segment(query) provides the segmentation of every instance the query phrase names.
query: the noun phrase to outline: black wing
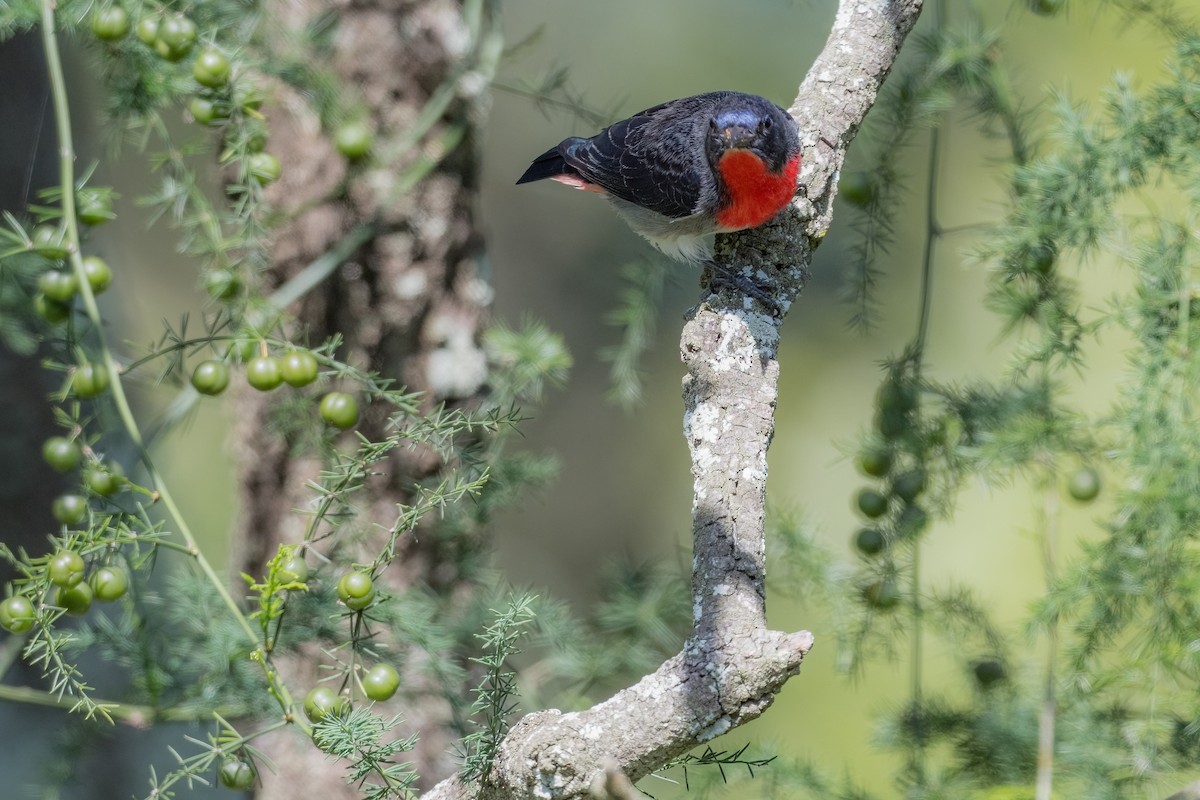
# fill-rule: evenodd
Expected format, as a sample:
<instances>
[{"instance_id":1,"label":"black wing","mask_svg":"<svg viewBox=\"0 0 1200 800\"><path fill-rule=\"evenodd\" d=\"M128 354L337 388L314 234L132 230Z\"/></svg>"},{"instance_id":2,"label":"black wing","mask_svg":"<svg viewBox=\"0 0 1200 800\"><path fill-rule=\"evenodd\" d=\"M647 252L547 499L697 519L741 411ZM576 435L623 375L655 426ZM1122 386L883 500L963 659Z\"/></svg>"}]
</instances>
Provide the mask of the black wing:
<instances>
[{"instance_id":1,"label":"black wing","mask_svg":"<svg viewBox=\"0 0 1200 800\"><path fill-rule=\"evenodd\" d=\"M676 102L658 106L616 123L589 139L569 139L558 146L564 162L586 180L629 202L671 218L687 217L696 212L702 192L703 142L693 142L694 117L687 113L677 113ZM702 157L697 161L694 154L698 145Z\"/></svg>"},{"instance_id":2,"label":"black wing","mask_svg":"<svg viewBox=\"0 0 1200 800\"><path fill-rule=\"evenodd\" d=\"M657 105L610 126L591 138L568 138L536 159L516 183L520 184L565 174L577 176L624 200L671 218L687 217L697 212L704 187L703 141L693 141L694 109L689 106L705 96Z\"/></svg>"}]
</instances>

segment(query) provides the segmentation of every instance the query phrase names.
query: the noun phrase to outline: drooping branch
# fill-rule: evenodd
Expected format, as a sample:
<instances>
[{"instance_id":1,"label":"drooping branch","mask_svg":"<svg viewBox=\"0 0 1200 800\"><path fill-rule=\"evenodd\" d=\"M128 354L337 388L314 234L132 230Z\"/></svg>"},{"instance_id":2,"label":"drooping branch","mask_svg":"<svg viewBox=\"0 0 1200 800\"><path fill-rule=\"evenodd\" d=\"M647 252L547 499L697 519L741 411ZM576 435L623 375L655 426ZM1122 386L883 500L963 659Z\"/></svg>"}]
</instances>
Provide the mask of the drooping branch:
<instances>
[{"instance_id":1,"label":"drooping branch","mask_svg":"<svg viewBox=\"0 0 1200 800\"><path fill-rule=\"evenodd\" d=\"M778 381L777 345L782 317L751 309L751 302L732 289L721 289L696 308L682 333L681 354L688 371L684 381L685 422L694 479L693 631L681 652L630 688L585 711L565 714L553 709L526 715L505 737L485 786L466 785L457 777L443 782L425 795L426 800L469 798L587 798L592 787L616 767L632 780L640 779L669 759L760 715L799 666L813 642L810 632L788 634L767 630L765 599L765 519L766 455L773 433ZM720 239L717 256L774 289L781 308L787 311L804 286L813 252L829 227L836 181L844 156L921 9L922 0L841 0L833 30L790 110L800 124L804 149L799 197L790 212L771 225Z\"/></svg>"}]
</instances>

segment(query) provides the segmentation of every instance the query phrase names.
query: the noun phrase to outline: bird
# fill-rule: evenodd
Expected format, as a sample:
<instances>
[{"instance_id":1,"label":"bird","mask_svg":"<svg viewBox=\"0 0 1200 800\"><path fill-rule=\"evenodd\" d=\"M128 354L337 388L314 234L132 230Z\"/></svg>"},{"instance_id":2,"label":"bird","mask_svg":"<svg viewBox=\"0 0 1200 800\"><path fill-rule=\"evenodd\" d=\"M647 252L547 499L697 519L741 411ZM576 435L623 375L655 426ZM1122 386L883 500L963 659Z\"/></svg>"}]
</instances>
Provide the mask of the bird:
<instances>
[{"instance_id":1,"label":"bird","mask_svg":"<svg viewBox=\"0 0 1200 800\"><path fill-rule=\"evenodd\" d=\"M795 195L801 161L798 125L785 109L761 96L733 91L716 91L677 99L654 106L608 126L590 138L569 137L536 158L517 181L517 185L547 179L603 195L632 229L673 259L710 265L729 278L729 272L712 262L714 235L756 227L773 219Z\"/></svg>"}]
</instances>

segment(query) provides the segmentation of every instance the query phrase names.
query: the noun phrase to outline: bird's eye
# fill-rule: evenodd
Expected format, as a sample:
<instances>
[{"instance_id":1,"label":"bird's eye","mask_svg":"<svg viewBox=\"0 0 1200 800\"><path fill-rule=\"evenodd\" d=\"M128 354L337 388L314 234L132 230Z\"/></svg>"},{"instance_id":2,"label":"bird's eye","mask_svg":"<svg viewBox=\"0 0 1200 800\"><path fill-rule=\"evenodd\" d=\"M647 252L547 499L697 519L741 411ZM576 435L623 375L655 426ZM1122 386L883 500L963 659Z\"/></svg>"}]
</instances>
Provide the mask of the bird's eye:
<instances>
[{"instance_id":1,"label":"bird's eye","mask_svg":"<svg viewBox=\"0 0 1200 800\"><path fill-rule=\"evenodd\" d=\"M719 129L715 118L711 118L709 122L709 127L711 132L715 132Z\"/></svg>"},{"instance_id":2,"label":"bird's eye","mask_svg":"<svg viewBox=\"0 0 1200 800\"><path fill-rule=\"evenodd\" d=\"M765 118L760 122L759 127L761 131L766 132L770 130L772 126L772 122L770 118Z\"/></svg>"}]
</instances>

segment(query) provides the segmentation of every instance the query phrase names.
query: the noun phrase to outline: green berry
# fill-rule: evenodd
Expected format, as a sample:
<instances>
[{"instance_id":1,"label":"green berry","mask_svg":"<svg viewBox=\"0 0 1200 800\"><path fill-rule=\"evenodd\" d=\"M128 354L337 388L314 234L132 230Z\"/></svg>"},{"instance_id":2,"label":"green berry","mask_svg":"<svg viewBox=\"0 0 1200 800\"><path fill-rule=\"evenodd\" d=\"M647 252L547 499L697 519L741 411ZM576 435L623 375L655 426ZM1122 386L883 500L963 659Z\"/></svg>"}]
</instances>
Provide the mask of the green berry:
<instances>
[{"instance_id":1,"label":"green berry","mask_svg":"<svg viewBox=\"0 0 1200 800\"><path fill-rule=\"evenodd\" d=\"M65 609L70 615L84 615L90 608L93 601L93 590L87 582L81 582L75 585L68 587L61 586L56 590L54 604Z\"/></svg>"},{"instance_id":2,"label":"green berry","mask_svg":"<svg viewBox=\"0 0 1200 800\"><path fill-rule=\"evenodd\" d=\"M893 456L891 450L883 446L873 445L861 452L858 459L858 467L865 474L872 477L885 477L889 472L893 462Z\"/></svg>"},{"instance_id":3,"label":"green berry","mask_svg":"<svg viewBox=\"0 0 1200 800\"><path fill-rule=\"evenodd\" d=\"M897 518L895 527L897 536L904 538L915 536L921 533L928 526L928 513L918 504L909 504L904 506Z\"/></svg>"},{"instance_id":4,"label":"green berry","mask_svg":"<svg viewBox=\"0 0 1200 800\"><path fill-rule=\"evenodd\" d=\"M185 15L173 14L165 17L159 22L153 47L160 57L168 61L175 62L181 60L189 54L194 44L196 36L196 29L194 23Z\"/></svg>"},{"instance_id":5,"label":"green berry","mask_svg":"<svg viewBox=\"0 0 1200 800\"><path fill-rule=\"evenodd\" d=\"M227 788L238 791L245 791L253 786L256 774L251 764L238 758L230 758L223 760L219 772L220 783Z\"/></svg>"},{"instance_id":6,"label":"green berry","mask_svg":"<svg viewBox=\"0 0 1200 800\"><path fill-rule=\"evenodd\" d=\"M859 171L849 173L843 176L839 182L838 193L849 203L858 207L867 207L875 198L875 179L866 172Z\"/></svg>"},{"instance_id":7,"label":"green berry","mask_svg":"<svg viewBox=\"0 0 1200 800\"><path fill-rule=\"evenodd\" d=\"M247 173L261 185L271 184L281 176L282 166L278 158L270 153L266 152L256 152L247 157Z\"/></svg>"},{"instance_id":8,"label":"green berry","mask_svg":"<svg viewBox=\"0 0 1200 800\"><path fill-rule=\"evenodd\" d=\"M879 409L876 414L876 427L883 439L887 441L896 441L910 431L910 419L907 414L893 409L889 410Z\"/></svg>"},{"instance_id":9,"label":"green berry","mask_svg":"<svg viewBox=\"0 0 1200 800\"><path fill-rule=\"evenodd\" d=\"M989 688L1007 678L1007 671L1004 665L999 659L991 658L985 658L973 662L972 667L973 674L979 686L985 689Z\"/></svg>"},{"instance_id":10,"label":"green berry","mask_svg":"<svg viewBox=\"0 0 1200 800\"><path fill-rule=\"evenodd\" d=\"M42 451L43 459L57 472L68 472L78 467L81 461L82 455L79 445L74 441L65 437L57 436L48 438L43 445Z\"/></svg>"},{"instance_id":11,"label":"green berry","mask_svg":"<svg viewBox=\"0 0 1200 800\"><path fill-rule=\"evenodd\" d=\"M193 65L193 75L196 81L203 86L210 88L219 88L228 83L231 70L231 66L227 57L217 49L207 49L198 55Z\"/></svg>"},{"instance_id":12,"label":"green berry","mask_svg":"<svg viewBox=\"0 0 1200 800\"><path fill-rule=\"evenodd\" d=\"M194 97L189 101L188 110L195 122L205 127L228 118L228 114L224 112L222 105L216 101L201 97Z\"/></svg>"},{"instance_id":13,"label":"green berry","mask_svg":"<svg viewBox=\"0 0 1200 800\"><path fill-rule=\"evenodd\" d=\"M86 362L77 366L71 381L71 388L75 396L84 399L97 397L109 388L109 376L107 370L101 365Z\"/></svg>"},{"instance_id":14,"label":"green berry","mask_svg":"<svg viewBox=\"0 0 1200 800\"><path fill-rule=\"evenodd\" d=\"M74 273L52 269L41 274L38 279L38 287L42 294L49 299L66 305L72 301L78 290L78 283Z\"/></svg>"},{"instance_id":15,"label":"green berry","mask_svg":"<svg viewBox=\"0 0 1200 800\"><path fill-rule=\"evenodd\" d=\"M201 394L213 396L221 394L228 386L230 378L228 366L222 361L210 359L202 362L194 369L191 378L192 385Z\"/></svg>"},{"instance_id":16,"label":"green berry","mask_svg":"<svg viewBox=\"0 0 1200 800\"><path fill-rule=\"evenodd\" d=\"M894 608L900 603L901 597L897 583L893 576L886 576L862 587L862 596L869 606L878 610L888 610Z\"/></svg>"},{"instance_id":17,"label":"green berry","mask_svg":"<svg viewBox=\"0 0 1200 800\"><path fill-rule=\"evenodd\" d=\"M858 531L854 539L854 544L857 550L862 554L866 556L875 556L882 552L886 546L886 540L884 534L876 528L863 528Z\"/></svg>"},{"instance_id":18,"label":"green berry","mask_svg":"<svg viewBox=\"0 0 1200 800\"><path fill-rule=\"evenodd\" d=\"M89 225L96 226L115 218L112 211L111 192L88 188L80 190L77 194L77 215L81 221Z\"/></svg>"},{"instance_id":19,"label":"green berry","mask_svg":"<svg viewBox=\"0 0 1200 800\"><path fill-rule=\"evenodd\" d=\"M890 378L881 385L877 397L877 407L884 412L898 412L904 414L910 413L917 408L918 400L916 390L910 385Z\"/></svg>"},{"instance_id":20,"label":"green berry","mask_svg":"<svg viewBox=\"0 0 1200 800\"><path fill-rule=\"evenodd\" d=\"M51 260L62 260L68 255L65 230L48 224L43 224L35 227L31 234L32 248L40 255Z\"/></svg>"},{"instance_id":21,"label":"green berry","mask_svg":"<svg viewBox=\"0 0 1200 800\"><path fill-rule=\"evenodd\" d=\"M1087 467L1078 470L1071 475L1068 482L1068 492L1073 499L1082 502L1089 502L1095 499L1099 494L1101 487L1100 477L1096 471Z\"/></svg>"},{"instance_id":22,"label":"green berry","mask_svg":"<svg viewBox=\"0 0 1200 800\"><path fill-rule=\"evenodd\" d=\"M277 575L279 580L287 583L291 583L295 582L300 583L307 581L309 574L309 569L306 562L302 556L294 554L283 561L280 566Z\"/></svg>"},{"instance_id":23,"label":"green berry","mask_svg":"<svg viewBox=\"0 0 1200 800\"><path fill-rule=\"evenodd\" d=\"M381 663L374 666L365 673L361 680L364 692L369 699L376 701L385 701L391 698L398 689L400 681L399 674L391 665Z\"/></svg>"},{"instance_id":24,"label":"green berry","mask_svg":"<svg viewBox=\"0 0 1200 800\"><path fill-rule=\"evenodd\" d=\"M359 415L358 403L352 395L341 392L329 392L321 399L319 408L321 416L326 423L334 427L345 430L352 427L357 423Z\"/></svg>"},{"instance_id":25,"label":"green berry","mask_svg":"<svg viewBox=\"0 0 1200 800\"><path fill-rule=\"evenodd\" d=\"M36 619L36 612L30 600L23 596L17 595L0 602L0 626L14 634L21 634L31 629Z\"/></svg>"},{"instance_id":26,"label":"green berry","mask_svg":"<svg viewBox=\"0 0 1200 800\"><path fill-rule=\"evenodd\" d=\"M251 359L246 366L246 380L254 388L261 391L270 391L278 387L283 381L280 365L277 359L269 356L261 356Z\"/></svg>"},{"instance_id":27,"label":"green berry","mask_svg":"<svg viewBox=\"0 0 1200 800\"><path fill-rule=\"evenodd\" d=\"M365 572L353 571L345 574L340 578L337 584L337 593L342 602L349 608L356 611L362 610L371 604L375 597L375 591L371 576Z\"/></svg>"},{"instance_id":28,"label":"green berry","mask_svg":"<svg viewBox=\"0 0 1200 800\"><path fill-rule=\"evenodd\" d=\"M82 261L82 268L90 287L95 294L101 293L109 287L113 278L112 270L104 260L96 256L87 256Z\"/></svg>"},{"instance_id":29,"label":"green berry","mask_svg":"<svg viewBox=\"0 0 1200 800\"><path fill-rule=\"evenodd\" d=\"M127 482L119 465L114 462L107 462L102 465L92 465L85 471L84 482L88 489L97 495L104 497L109 497L115 494L123 488Z\"/></svg>"},{"instance_id":30,"label":"green berry","mask_svg":"<svg viewBox=\"0 0 1200 800\"><path fill-rule=\"evenodd\" d=\"M88 510L88 505L86 499L80 495L66 494L55 498L52 504L52 514L63 525L72 526L78 524L86 518Z\"/></svg>"},{"instance_id":31,"label":"green berry","mask_svg":"<svg viewBox=\"0 0 1200 800\"><path fill-rule=\"evenodd\" d=\"M856 503L859 510L864 516L872 519L879 518L888 512L888 500L884 495L872 489L864 488L857 494Z\"/></svg>"},{"instance_id":32,"label":"green berry","mask_svg":"<svg viewBox=\"0 0 1200 800\"><path fill-rule=\"evenodd\" d=\"M1065 6L1067 0L1028 0L1028 5L1031 11L1042 16L1053 16L1058 14Z\"/></svg>"},{"instance_id":33,"label":"green berry","mask_svg":"<svg viewBox=\"0 0 1200 800\"><path fill-rule=\"evenodd\" d=\"M72 312L71 306L48 298L40 292L34 296L34 308L37 314L49 323L58 324L66 321L70 316Z\"/></svg>"},{"instance_id":34,"label":"green berry","mask_svg":"<svg viewBox=\"0 0 1200 800\"><path fill-rule=\"evenodd\" d=\"M154 47L158 35L159 21L159 17L155 16L145 16L140 19L135 27L135 34L139 40L149 47Z\"/></svg>"},{"instance_id":35,"label":"green berry","mask_svg":"<svg viewBox=\"0 0 1200 800\"><path fill-rule=\"evenodd\" d=\"M91 25L93 32L97 38L103 41L117 41L125 37L129 30L129 23L127 13L119 6L112 6L99 9L93 13Z\"/></svg>"},{"instance_id":36,"label":"green berry","mask_svg":"<svg viewBox=\"0 0 1200 800\"><path fill-rule=\"evenodd\" d=\"M114 566L103 566L96 570L90 578L89 583L94 593L95 599L102 602L112 602L118 600L126 594L128 586L128 578L124 569Z\"/></svg>"},{"instance_id":37,"label":"green berry","mask_svg":"<svg viewBox=\"0 0 1200 800\"><path fill-rule=\"evenodd\" d=\"M362 121L355 121L344 124L337 129L334 136L335 146L342 155L348 159L353 160L361 159L370 153L373 143L373 136L370 126Z\"/></svg>"},{"instance_id":38,"label":"green berry","mask_svg":"<svg viewBox=\"0 0 1200 800\"><path fill-rule=\"evenodd\" d=\"M48 564L48 575L51 582L59 587L72 587L80 583L83 579L85 571L85 563L83 559L78 553L71 551L60 551L51 558Z\"/></svg>"},{"instance_id":39,"label":"green berry","mask_svg":"<svg viewBox=\"0 0 1200 800\"><path fill-rule=\"evenodd\" d=\"M280 367L283 380L291 386L296 387L302 387L311 383L317 378L319 369L318 361L312 353L306 350L294 350L289 352L282 357Z\"/></svg>"},{"instance_id":40,"label":"green berry","mask_svg":"<svg viewBox=\"0 0 1200 800\"><path fill-rule=\"evenodd\" d=\"M925 490L927 481L925 470L919 468L904 472L893 479L891 486L891 494L910 504Z\"/></svg>"},{"instance_id":41,"label":"green berry","mask_svg":"<svg viewBox=\"0 0 1200 800\"><path fill-rule=\"evenodd\" d=\"M333 689L326 686L318 686L309 691L305 699L304 705L306 716L313 722L318 722L330 715L339 715L344 712L346 705L345 698L336 693Z\"/></svg>"}]
</instances>

